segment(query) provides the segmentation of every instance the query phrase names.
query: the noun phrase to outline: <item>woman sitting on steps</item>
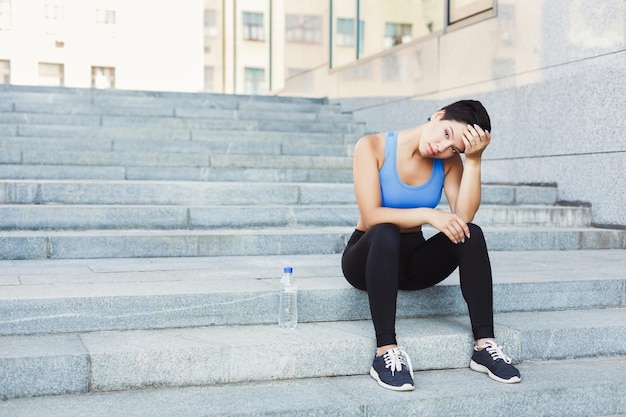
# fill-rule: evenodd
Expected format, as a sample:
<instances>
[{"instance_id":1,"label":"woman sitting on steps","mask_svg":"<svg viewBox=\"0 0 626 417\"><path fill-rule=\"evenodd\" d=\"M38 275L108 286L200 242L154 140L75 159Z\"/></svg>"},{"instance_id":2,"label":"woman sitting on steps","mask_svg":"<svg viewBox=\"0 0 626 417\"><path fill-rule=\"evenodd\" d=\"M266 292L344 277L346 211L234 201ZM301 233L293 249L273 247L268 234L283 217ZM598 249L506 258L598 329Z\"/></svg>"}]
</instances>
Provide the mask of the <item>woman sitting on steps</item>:
<instances>
[{"instance_id":1,"label":"woman sitting on steps","mask_svg":"<svg viewBox=\"0 0 626 417\"><path fill-rule=\"evenodd\" d=\"M408 355L397 345L395 329L397 290L419 290L433 286L446 278L458 267L462 294L467 304L475 344L469 368L487 374L496 381L507 383L520 382L520 374L494 340L492 286L491 268L485 240L481 228L471 222L480 205L481 195L481 156L490 141L490 118L484 106L478 101L462 100L447 106L433 114L426 123L406 130L368 135L361 138L355 146L353 169L355 194L360 213L360 218L343 254L342 265L344 276L351 285L367 292L376 336L377 349L369 374L384 388L401 391L414 389L413 372ZM440 232L426 241L420 227L427 223ZM436 210L443 189L450 206L450 213ZM465 153L465 165L459 154Z\"/></svg>"}]
</instances>

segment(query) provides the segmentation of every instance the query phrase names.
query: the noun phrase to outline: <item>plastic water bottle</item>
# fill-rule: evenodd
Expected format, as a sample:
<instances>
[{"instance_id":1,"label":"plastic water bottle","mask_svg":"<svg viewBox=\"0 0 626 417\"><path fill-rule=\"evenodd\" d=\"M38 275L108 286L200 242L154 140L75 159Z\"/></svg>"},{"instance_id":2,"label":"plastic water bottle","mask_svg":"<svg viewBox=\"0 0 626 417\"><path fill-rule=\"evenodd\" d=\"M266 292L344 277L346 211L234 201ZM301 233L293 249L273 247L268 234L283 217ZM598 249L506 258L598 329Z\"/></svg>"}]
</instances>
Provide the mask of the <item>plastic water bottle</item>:
<instances>
[{"instance_id":1,"label":"plastic water bottle","mask_svg":"<svg viewBox=\"0 0 626 417\"><path fill-rule=\"evenodd\" d=\"M292 275L293 270L292 267L285 267L283 270L283 275L281 281L279 320L279 326L284 329L293 329L296 327L298 319L297 300L297 287L293 276Z\"/></svg>"}]
</instances>

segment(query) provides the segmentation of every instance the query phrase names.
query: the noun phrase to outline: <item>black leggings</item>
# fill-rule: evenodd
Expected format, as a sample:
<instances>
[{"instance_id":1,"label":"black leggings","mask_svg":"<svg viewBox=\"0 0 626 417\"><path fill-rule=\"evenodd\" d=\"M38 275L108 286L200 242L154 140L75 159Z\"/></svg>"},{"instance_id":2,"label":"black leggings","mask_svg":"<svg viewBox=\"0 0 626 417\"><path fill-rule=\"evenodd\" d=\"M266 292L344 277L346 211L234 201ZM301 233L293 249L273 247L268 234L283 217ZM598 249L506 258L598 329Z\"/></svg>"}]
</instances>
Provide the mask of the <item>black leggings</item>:
<instances>
[{"instance_id":1,"label":"black leggings","mask_svg":"<svg viewBox=\"0 0 626 417\"><path fill-rule=\"evenodd\" d=\"M444 233L439 233L425 241L422 232L402 234L397 226L392 224L379 224L364 232L355 229L343 253L342 260L343 273L349 283L354 287L368 292L371 314L376 334L377 346L397 344L395 330L397 290L417 290L431 287L447 278L458 266L462 295L467 303L474 339L494 338L493 319L492 275L484 236L479 226L469 223L470 239L466 238L464 243L453 244Z\"/></svg>"}]
</instances>

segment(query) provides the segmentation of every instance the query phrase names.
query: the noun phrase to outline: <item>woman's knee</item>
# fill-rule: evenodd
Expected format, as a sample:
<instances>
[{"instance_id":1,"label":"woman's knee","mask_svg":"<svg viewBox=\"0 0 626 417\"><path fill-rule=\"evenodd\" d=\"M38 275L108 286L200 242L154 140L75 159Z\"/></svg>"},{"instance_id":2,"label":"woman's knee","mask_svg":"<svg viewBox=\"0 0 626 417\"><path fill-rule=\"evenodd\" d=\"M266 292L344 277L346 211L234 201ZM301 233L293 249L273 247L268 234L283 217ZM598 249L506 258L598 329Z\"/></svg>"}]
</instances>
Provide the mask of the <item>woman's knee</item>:
<instances>
[{"instance_id":1,"label":"woman's knee","mask_svg":"<svg viewBox=\"0 0 626 417\"><path fill-rule=\"evenodd\" d=\"M470 237L474 237L474 235L475 235L481 238L484 238L484 235L481 227L474 223L469 223L467 224L470 231Z\"/></svg>"},{"instance_id":2,"label":"woman's knee","mask_svg":"<svg viewBox=\"0 0 626 417\"><path fill-rule=\"evenodd\" d=\"M467 223L470 231L470 238L465 240L466 249L469 249L469 247L486 248L486 244L485 237L483 231L481 227L473 223Z\"/></svg>"},{"instance_id":3,"label":"woman's knee","mask_svg":"<svg viewBox=\"0 0 626 417\"><path fill-rule=\"evenodd\" d=\"M369 229L367 233L369 235L368 237L371 243L375 243L380 245L385 248L390 248L399 247L400 243L401 233L399 228L397 225L389 223L381 223L383 224L378 224Z\"/></svg>"}]
</instances>

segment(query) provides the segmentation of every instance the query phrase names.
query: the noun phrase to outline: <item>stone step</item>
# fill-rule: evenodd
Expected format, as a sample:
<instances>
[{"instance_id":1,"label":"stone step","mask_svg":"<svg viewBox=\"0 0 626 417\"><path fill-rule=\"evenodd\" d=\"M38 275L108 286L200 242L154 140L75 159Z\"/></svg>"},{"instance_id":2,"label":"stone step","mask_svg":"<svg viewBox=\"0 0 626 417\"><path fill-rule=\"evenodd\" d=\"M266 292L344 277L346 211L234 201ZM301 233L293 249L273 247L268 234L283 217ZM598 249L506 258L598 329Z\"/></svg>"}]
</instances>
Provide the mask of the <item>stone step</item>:
<instances>
[{"instance_id":1,"label":"stone step","mask_svg":"<svg viewBox=\"0 0 626 417\"><path fill-rule=\"evenodd\" d=\"M353 230L352 227L320 227L308 228L300 227L197 230L96 230L74 231L5 231L0 234L0 244L3 249L0 253L0 259L72 259L97 258L226 256L263 255L331 254L341 252ZM491 251L534 250L620 249L626 248L626 230L593 228L491 227L483 229ZM430 228L424 228L424 234L427 238L436 232Z\"/></svg>"},{"instance_id":2,"label":"stone step","mask_svg":"<svg viewBox=\"0 0 626 417\"><path fill-rule=\"evenodd\" d=\"M0 111L7 113L70 115L127 115L193 118L255 119L304 120L336 121L343 120L351 121L351 113L341 113L340 106L316 103L274 103L260 102L256 103L218 100L166 101L150 99L131 99L127 98L122 101L96 100L79 99L56 103L50 103L35 99L25 100L19 97L6 97Z\"/></svg>"},{"instance_id":3,"label":"stone step","mask_svg":"<svg viewBox=\"0 0 626 417\"><path fill-rule=\"evenodd\" d=\"M196 141L182 140L150 140L140 139L114 140L104 139L86 140L80 137L72 138L53 137L49 138L35 137L4 137L0 142L0 163L22 163L21 153L35 151L44 152L75 151L126 152L143 153L147 152L158 153L178 153L185 154L194 153L217 154L272 155L349 156L353 156L354 144L332 143L306 143L306 141L287 141L274 137L266 141L255 139L243 141L224 136L209 140ZM342 137L337 136L341 142Z\"/></svg>"},{"instance_id":4,"label":"stone step","mask_svg":"<svg viewBox=\"0 0 626 417\"><path fill-rule=\"evenodd\" d=\"M352 170L352 158L346 156L280 155L217 154L153 152L132 152L70 151L62 151L52 152L40 150L36 151L24 151L11 156L12 160L6 161L10 164L61 166L90 166L154 167L161 168L173 167L194 168L198 167L211 168L302 169L324 170Z\"/></svg>"},{"instance_id":5,"label":"stone step","mask_svg":"<svg viewBox=\"0 0 626 417\"><path fill-rule=\"evenodd\" d=\"M277 143L286 143L310 145L315 144L355 144L361 135L357 133L323 132L307 131L303 132L291 131L271 131L243 130L169 128L160 128L140 126L131 128L115 126L106 126L95 129L83 126L69 125L0 125L0 132L4 137L33 137L50 138L52 143L60 138L76 138L88 141L99 139L119 142L128 140L133 141L139 140L150 141L179 141L183 143L191 141L199 141L235 143L239 142L256 144L261 143L267 143L273 145ZM147 147L151 146L149 142L143 142Z\"/></svg>"},{"instance_id":6,"label":"stone step","mask_svg":"<svg viewBox=\"0 0 626 417\"><path fill-rule=\"evenodd\" d=\"M166 92L155 92L120 90L103 90L33 87L2 85L0 89L0 102L11 104L2 109L20 111L39 112L62 111L66 108L80 108L80 106L89 106L102 111L108 111L117 108L138 109L175 108L236 109L258 109L267 110L268 106L281 111L285 110L301 112L309 112L318 110L322 107L326 111L334 111L339 109L338 105L329 104L327 99L322 98L234 95L194 93Z\"/></svg>"},{"instance_id":7,"label":"stone step","mask_svg":"<svg viewBox=\"0 0 626 417\"><path fill-rule=\"evenodd\" d=\"M610 414L615 417L626 413L626 383L623 376L626 372L626 360L623 356L549 361L525 362L518 366L524 379L520 384L500 384L467 368L450 370L432 370L415 373L416 390L406 393L398 393L382 389L367 375L217 385L204 387L160 388L127 391L15 399L0 402L0 414L15 417L75 417L88 415L94 417L154 417L177 416L193 417L268 416L325 416L348 417L385 416L411 417L423 415L435 417L491 415L496 416L606 416ZM343 363L334 357L332 362Z\"/></svg>"},{"instance_id":8,"label":"stone step","mask_svg":"<svg viewBox=\"0 0 626 417\"><path fill-rule=\"evenodd\" d=\"M347 205L312 204L300 205L281 204L277 205L243 205L231 206L223 204L218 206L149 205L0 205L0 230L55 230L116 229L187 229L191 230L200 229L235 228L332 226L339 227L348 227L356 225L359 215L357 204ZM474 220L483 227L502 226L518 227L531 226L564 227L589 227L591 222L591 210L585 207L505 206L482 205Z\"/></svg>"},{"instance_id":9,"label":"stone step","mask_svg":"<svg viewBox=\"0 0 626 417\"><path fill-rule=\"evenodd\" d=\"M271 183L257 182L253 185L243 182L181 182L114 180L109 181L69 180L6 180L0 180L0 204L118 204L179 205L222 205L283 204L287 205L302 204L355 204L353 185L349 183ZM538 186L491 184L482 184L482 205L555 205L557 201L557 188L553 186ZM256 192L249 192L252 186ZM445 195L441 203L445 205Z\"/></svg>"},{"instance_id":10,"label":"stone step","mask_svg":"<svg viewBox=\"0 0 626 417\"><path fill-rule=\"evenodd\" d=\"M245 181L254 183L259 182L303 182L326 183L352 183L352 169L339 170L319 169L289 168L201 167L180 167L110 166L52 165L0 164L0 177L4 179L35 179L50 180L67 179L90 180L136 180L169 181L229 181L238 182ZM222 164L226 164L227 159L222 159ZM246 162L255 159L247 157ZM238 163L235 157L234 164Z\"/></svg>"},{"instance_id":11,"label":"stone step","mask_svg":"<svg viewBox=\"0 0 626 417\"><path fill-rule=\"evenodd\" d=\"M352 288L342 276L340 254L280 255L198 258L166 258L0 261L0 335L14 335L209 326L276 324L278 312L279 281L283 266L292 266L299 288L299 323L360 320L370 319L370 315L366 293ZM561 310L619 308L625 306L626 281L623 274L626 257L625 250L575 250L558 252L540 251L494 251L490 253L494 285L494 310L498 313ZM467 308L460 292L458 270L447 279L430 289L412 292L400 291L398 299L398 318L466 315Z\"/></svg>"},{"instance_id":12,"label":"stone step","mask_svg":"<svg viewBox=\"0 0 626 417\"><path fill-rule=\"evenodd\" d=\"M363 126L350 120L325 118L320 120L300 120L296 118L291 118L287 120L255 119L249 118L244 120L240 119L212 118L189 118L158 116L79 115L28 113L12 113L2 112L0 116L0 124L11 128L15 126L20 135L25 133L23 127L34 125L44 127L38 131L44 131L47 126L62 128L66 126L85 128L96 130L100 128L128 128L143 127L173 129L238 130L303 132L344 133L357 133L365 131Z\"/></svg>"},{"instance_id":13,"label":"stone step","mask_svg":"<svg viewBox=\"0 0 626 417\"><path fill-rule=\"evenodd\" d=\"M237 102L239 111L260 111L283 112L317 112L329 114L340 112L340 106L335 104L330 104L326 102L305 102L297 104L287 101L283 102L273 101L269 101L265 102L256 100L241 100Z\"/></svg>"},{"instance_id":14,"label":"stone step","mask_svg":"<svg viewBox=\"0 0 626 417\"><path fill-rule=\"evenodd\" d=\"M0 389L0 397L8 398L164 387L198 386L287 379L318 378L367 374L376 348L373 326L369 320L319 323L302 323L294 330L283 330L276 325L216 326L173 329L99 332L58 335L0 336L0 357L7 382ZM495 335L514 363L602 356L617 357L626 355L626 308L612 309L495 314ZM396 324L399 344L404 347L411 358L414 371L440 369L467 369L470 359L473 342L468 318L461 315L423 318L399 319Z\"/></svg>"},{"instance_id":15,"label":"stone step","mask_svg":"<svg viewBox=\"0 0 626 417\"><path fill-rule=\"evenodd\" d=\"M0 180L0 204L91 204L202 205L311 204L355 204L352 184L282 183L272 183L260 182L253 184L241 182L180 182L146 181L92 181L70 180L49 181L43 180ZM492 203L501 204L507 201L524 203L524 198L534 194L524 192L527 187L493 186L485 186L484 193L486 198L490 198ZM544 187L536 187L544 196L545 205L553 203L556 195L556 188Z\"/></svg>"}]
</instances>

